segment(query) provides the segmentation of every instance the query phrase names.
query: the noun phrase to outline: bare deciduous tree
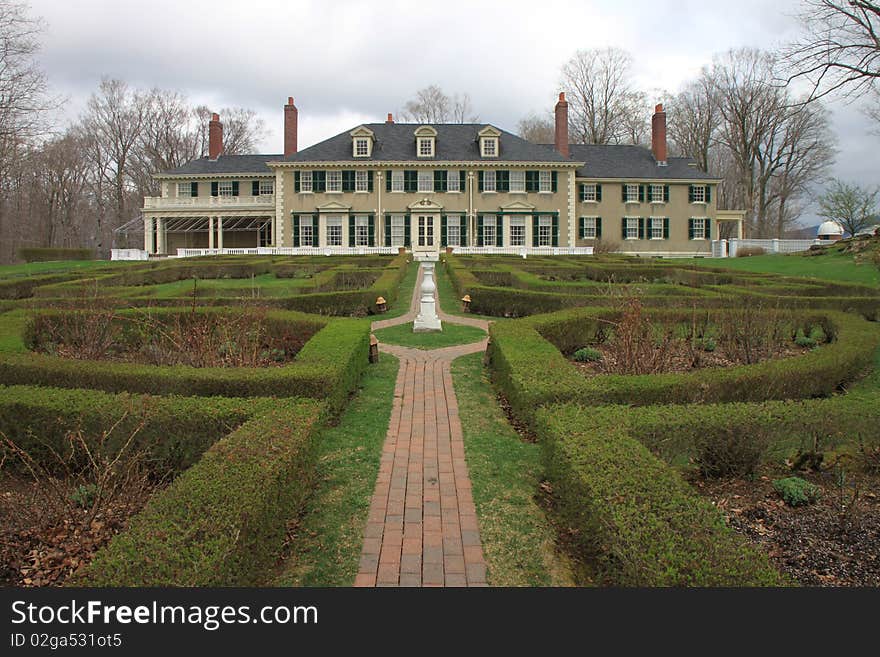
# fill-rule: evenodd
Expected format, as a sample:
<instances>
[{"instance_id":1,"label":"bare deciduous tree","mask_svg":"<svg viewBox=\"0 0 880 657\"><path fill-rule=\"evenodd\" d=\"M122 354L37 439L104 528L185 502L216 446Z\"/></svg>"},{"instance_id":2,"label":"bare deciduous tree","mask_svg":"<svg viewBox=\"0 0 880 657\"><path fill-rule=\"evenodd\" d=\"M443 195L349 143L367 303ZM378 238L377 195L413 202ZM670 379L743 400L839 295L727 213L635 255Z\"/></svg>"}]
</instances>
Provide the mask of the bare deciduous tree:
<instances>
[{"instance_id":1,"label":"bare deciduous tree","mask_svg":"<svg viewBox=\"0 0 880 657\"><path fill-rule=\"evenodd\" d=\"M237 107L229 107L218 110L223 124L223 154L228 155L236 155L253 153L265 133L265 124L252 109ZM208 154L208 124L212 111L204 106L199 106L194 110L198 132L199 155L203 156Z\"/></svg>"},{"instance_id":2,"label":"bare deciduous tree","mask_svg":"<svg viewBox=\"0 0 880 657\"><path fill-rule=\"evenodd\" d=\"M718 105L717 90L709 68L704 68L697 79L686 84L667 106L667 112L669 116L668 133L675 153L679 155L694 158L701 169L706 171L710 170L710 154L718 139L718 132L721 126L721 116Z\"/></svg>"},{"instance_id":3,"label":"bare deciduous tree","mask_svg":"<svg viewBox=\"0 0 880 657\"><path fill-rule=\"evenodd\" d=\"M406 102L404 109L399 112L402 119L407 122L428 124L437 123L473 123L479 121L479 117L474 114L468 93L448 95L439 87L434 84L417 91L414 99Z\"/></svg>"},{"instance_id":4,"label":"bare deciduous tree","mask_svg":"<svg viewBox=\"0 0 880 657\"><path fill-rule=\"evenodd\" d=\"M536 114L530 114L518 122L517 127L517 134L524 139L530 142L538 144L553 144L555 139L555 127L553 121L549 118L540 116Z\"/></svg>"},{"instance_id":5,"label":"bare deciduous tree","mask_svg":"<svg viewBox=\"0 0 880 657\"><path fill-rule=\"evenodd\" d=\"M863 188L855 184L850 184L836 178L831 183L828 189L819 199L820 215L839 224L852 236L878 221L878 198L880 190Z\"/></svg>"},{"instance_id":6,"label":"bare deciduous tree","mask_svg":"<svg viewBox=\"0 0 880 657\"><path fill-rule=\"evenodd\" d=\"M858 95L875 85L880 76L880 4L866 0L804 0L800 18L804 31L803 37L783 49L782 59L788 73L788 81L798 78L806 78L812 85L811 100L839 90L848 95Z\"/></svg>"}]
</instances>

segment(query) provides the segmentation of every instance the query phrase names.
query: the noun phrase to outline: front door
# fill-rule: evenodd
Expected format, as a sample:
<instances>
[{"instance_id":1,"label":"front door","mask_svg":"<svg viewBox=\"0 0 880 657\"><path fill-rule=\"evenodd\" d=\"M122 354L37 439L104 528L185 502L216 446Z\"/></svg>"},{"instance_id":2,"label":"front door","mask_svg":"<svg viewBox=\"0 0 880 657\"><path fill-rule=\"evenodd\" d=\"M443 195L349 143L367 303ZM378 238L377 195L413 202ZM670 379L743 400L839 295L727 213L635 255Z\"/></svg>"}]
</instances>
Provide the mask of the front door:
<instances>
[{"instance_id":1,"label":"front door","mask_svg":"<svg viewBox=\"0 0 880 657\"><path fill-rule=\"evenodd\" d=\"M417 247L421 250L435 250L435 220L434 215L417 215Z\"/></svg>"}]
</instances>

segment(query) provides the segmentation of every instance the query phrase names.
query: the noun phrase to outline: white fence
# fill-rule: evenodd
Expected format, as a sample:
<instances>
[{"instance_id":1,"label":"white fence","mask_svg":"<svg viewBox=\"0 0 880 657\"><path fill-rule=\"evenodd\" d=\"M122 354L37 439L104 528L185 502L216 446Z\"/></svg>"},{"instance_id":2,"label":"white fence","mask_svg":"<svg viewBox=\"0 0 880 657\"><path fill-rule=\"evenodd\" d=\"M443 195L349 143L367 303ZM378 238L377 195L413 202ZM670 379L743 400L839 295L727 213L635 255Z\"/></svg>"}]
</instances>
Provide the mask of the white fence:
<instances>
[{"instance_id":1,"label":"white fence","mask_svg":"<svg viewBox=\"0 0 880 657\"><path fill-rule=\"evenodd\" d=\"M499 255L513 255L525 258L530 255L533 256L558 256L581 255L593 255L594 250L593 247L497 247L485 246L483 247L453 247L453 253L457 255L480 255L484 254Z\"/></svg>"},{"instance_id":2,"label":"white fence","mask_svg":"<svg viewBox=\"0 0 880 657\"><path fill-rule=\"evenodd\" d=\"M147 251L139 249L111 249L111 260L116 261L141 261L150 259Z\"/></svg>"},{"instance_id":3,"label":"white fence","mask_svg":"<svg viewBox=\"0 0 880 657\"><path fill-rule=\"evenodd\" d=\"M712 245L712 258L736 257L739 250L744 249L759 248L770 254L789 253L807 251L812 245L821 245L825 246L833 244L833 240L783 239L733 239L729 240L713 240Z\"/></svg>"},{"instance_id":4,"label":"white fence","mask_svg":"<svg viewBox=\"0 0 880 657\"><path fill-rule=\"evenodd\" d=\"M255 247L251 248L228 248L216 249L178 248L176 257L191 257L225 255L278 255L301 256L394 255L398 253L398 247L328 247L324 248L318 247Z\"/></svg>"},{"instance_id":5,"label":"white fence","mask_svg":"<svg viewBox=\"0 0 880 657\"><path fill-rule=\"evenodd\" d=\"M175 208L188 209L194 209L224 207L236 207L262 209L267 207L274 208L275 200L274 195L264 195L260 196L219 196L213 197L209 196L195 197L144 197L144 209L150 210Z\"/></svg>"}]
</instances>

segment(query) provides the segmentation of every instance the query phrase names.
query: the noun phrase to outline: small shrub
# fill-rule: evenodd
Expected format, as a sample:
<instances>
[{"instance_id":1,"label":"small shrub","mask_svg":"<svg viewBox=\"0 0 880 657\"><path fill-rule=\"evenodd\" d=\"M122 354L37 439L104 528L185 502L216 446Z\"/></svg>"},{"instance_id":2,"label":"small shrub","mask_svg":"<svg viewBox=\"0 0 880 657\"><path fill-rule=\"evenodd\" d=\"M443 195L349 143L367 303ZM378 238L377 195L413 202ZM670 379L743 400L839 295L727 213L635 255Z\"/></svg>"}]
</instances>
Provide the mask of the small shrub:
<instances>
[{"instance_id":1,"label":"small shrub","mask_svg":"<svg viewBox=\"0 0 880 657\"><path fill-rule=\"evenodd\" d=\"M800 347L805 348L814 348L817 344L816 340L811 337L805 335L803 329L798 329L794 340L795 344Z\"/></svg>"},{"instance_id":2,"label":"small shrub","mask_svg":"<svg viewBox=\"0 0 880 657\"><path fill-rule=\"evenodd\" d=\"M28 247L20 249L18 253L19 257L29 263L36 262L74 260L91 260L95 258L95 254L94 250L86 248L47 248Z\"/></svg>"},{"instance_id":3,"label":"small shrub","mask_svg":"<svg viewBox=\"0 0 880 657\"><path fill-rule=\"evenodd\" d=\"M818 344L824 343L828 341L826 333L821 325L816 325L811 328L809 335L809 338L813 340Z\"/></svg>"},{"instance_id":4,"label":"small shrub","mask_svg":"<svg viewBox=\"0 0 880 657\"><path fill-rule=\"evenodd\" d=\"M747 257L760 255L764 255L767 251L761 247L745 247L743 248L738 248L736 252L736 257Z\"/></svg>"},{"instance_id":5,"label":"small shrub","mask_svg":"<svg viewBox=\"0 0 880 657\"><path fill-rule=\"evenodd\" d=\"M817 486L799 477L790 477L773 481L774 488L781 496L787 505L794 507L808 504L813 502L818 498L821 491Z\"/></svg>"},{"instance_id":6,"label":"small shrub","mask_svg":"<svg viewBox=\"0 0 880 657\"><path fill-rule=\"evenodd\" d=\"M714 352L717 348L717 344L716 340L712 337L703 337L697 339L695 343L696 347L706 352Z\"/></svg>"},{"instance_id":7,"label":"small shrub","mask_svg":"<svg viewBox=\"0 0 880 657\"><path fill-rule=\"evenodd\" d=\"M589 347L584 347L574 352L573 359L578 362L597 362L602 360L602 354L596 349Z\"/></svg>"},{"instance_id":8,"label":"small shrub","mask_svg":"<svg viewBox=\"0 0 880 657\"><path fill-rule=\"evenodd\" d=\"M729 476L748 476L753 474L759 464L766 449L766 438L760 433L753 431L749 426L743 427L720 428L716 431L704 434L700 441L699 449L695 461L702 475L707 478L715 478Z\"/></svg>"},{"instance_id":9,"label":"small shrub","mask_svg":"<svg viewBox=\"0 0 880 657\"><path fill-rule=\"evenodd\" d=\"M594 254L598 255L616 253L620 250L621 244L612 240L604 239L599 238L593 242Z\"/></svg>"},{"instance_id":10,"label":"small shrub","mask_svg":"<svg viewBox=\"0 0 880 657\"><path fill-rule=\"evenodd\" d=\"M70 496L71 501L77 506L84 509L92 507L98 494L98 490L96 484L83 484L74 489Z\"/></svg>"}]
</instances>

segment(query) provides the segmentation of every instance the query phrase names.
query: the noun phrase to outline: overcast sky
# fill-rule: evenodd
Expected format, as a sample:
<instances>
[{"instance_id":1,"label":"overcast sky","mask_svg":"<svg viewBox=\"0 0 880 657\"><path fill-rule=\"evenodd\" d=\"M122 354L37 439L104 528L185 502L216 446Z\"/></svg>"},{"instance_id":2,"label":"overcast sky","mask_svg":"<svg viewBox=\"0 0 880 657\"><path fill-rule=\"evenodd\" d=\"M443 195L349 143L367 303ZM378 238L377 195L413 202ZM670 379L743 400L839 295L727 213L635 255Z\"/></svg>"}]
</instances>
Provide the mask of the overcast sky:
<instances>
[{"instance_id":1,"label":"overcast sky","mask_svg":"<svg viewBox=\"0 0 880 657\"><path fill-rule=\"evenodd\" d=\"M646 0L459 2L421 2L385 0L375 2L270 0L228 1L114 0L31 0L33 11L48 24L41 58L53 88L70 99L64 115L74 119L103 76L118 77L135 86L173 88L210 107L239 106L255 108L270 129L261 150L273 153L282 151L282 105L291 94L299 110L299 143L300 149L364 122L383 121L387 112L397 112L416 90L435 83L449 93L468 92L480 120L513 131L523 115L551 110L558 92L560 68L578 48L617 46L633 54L636 82L642 89L675 91L720 52L742 46L770 48L797 34L797 0ZM833 175L866 184L880 184L877 153L880 138L868 134L870 123L854 106L835 101L832 106L839 151Z\"/></svg>"}]
</instances>

